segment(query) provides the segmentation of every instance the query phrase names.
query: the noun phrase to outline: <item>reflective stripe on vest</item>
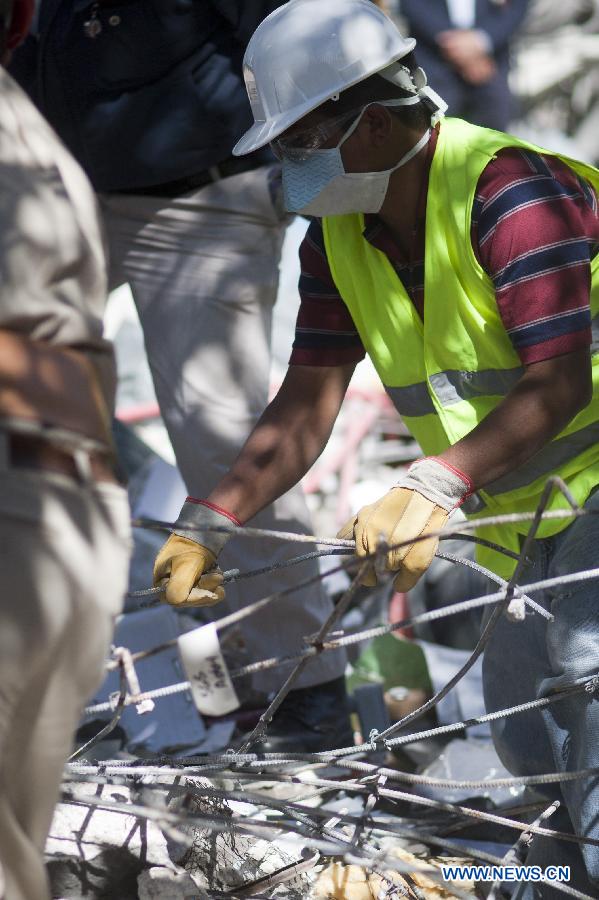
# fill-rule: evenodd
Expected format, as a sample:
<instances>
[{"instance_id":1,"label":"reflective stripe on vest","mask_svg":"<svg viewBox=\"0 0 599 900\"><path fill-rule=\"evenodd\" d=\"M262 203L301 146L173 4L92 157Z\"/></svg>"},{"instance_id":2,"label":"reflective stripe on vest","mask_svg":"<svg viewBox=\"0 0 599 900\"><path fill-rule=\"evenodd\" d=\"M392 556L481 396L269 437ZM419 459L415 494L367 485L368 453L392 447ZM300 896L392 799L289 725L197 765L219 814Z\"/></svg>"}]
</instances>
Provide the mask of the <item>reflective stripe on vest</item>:
<instances>
[{"instance_id":1,"label":"reflective stripe on vest","mask_svg":"<svg viewBox=\"0 0 599 900\"><path fill-rule=\"evenodd\" d=\"M483 396L505 396L521 377L524 371L523 366L506 370L463 371L451 370L433 375L429 378L430 387L442 407L448 407L461 401ZM408 417L419 417L437 412L426 382L420 382L412 385L401 387L386 386L386 390L400 415Z\"/></svg>"},{"instance_id":2,"label":"reflective stripe on vest","mask_svg":"<svg viewBox=\"0 0 599 900\"><path fill-rule=\"evenodd\" d=\"M483 396L505 396L516 384L524 372L524 366L503 370L468 371L450 370L432 375L428 381L441 406L448 407L461 401ZM408 417L418 417L435 413L436 410L425 381L402 387L384 387L399 414ZM599 353L599 315L592 319L592 335L591 354Z\"/></svg>"},{"instance_id":3,"label":"reflective stripe on vest","mask_svg":"<svg viewBox=\"0 0 599 900\"><path fill-rule=\"evenodd\" d=\"M591 326L592 330L592 334L591 353L595 354L599 353L599 315L597 315L592 319Z\"/></svg>"},{"instance_id":4,"label":"reflective stripe on vest","mask_svg":"<svg viewBox=\"0 0 599 900\"><path fill-rule=\"evenodd\" d=\"M393 387L385 386L385 389L399 414L406 417L418 417L437 413L426 382L421 382L412 385L401 387Z\"/></svg>"},{"instance_id":5,"label":"reflective stripe on vest","mask_svg":"<svg viewBox=\"0 0 599 900\"><path fill-rule=\"evenodd\" d=\"M459 402L482 396L505 396L521 378L524 371L523 366L511 369L503 370L485 370L472 372L452 370L443 372L430 376L429 382L441 406L448 407Z\"/></svg>"},{"instance_id":6,"label":"reflective stripe on vest","mask_svg":"<svg viewBox=\"0 0 599 900\"><path fill-rule=\"evenodd\" d=\"M485 492L493 496L523 487L544 476L549 476L573 458L591 447L599 441L599 422L595 422L576 432L554 440L538 452L527 462L521 465L513 472L493 482L485 487Z\"/></svg>"},{"instance_id":7,"label":"reflective stripe on vest","mask_svg":"<svg viewBox=\"0 0 599 900\"><path fill-rule=\"evenodd\" d=\"M447 407L458 402L480 396L504 396L514 387L524 372L524 366L511 369L503 370L465 371L451 370L432 375L429 382L441 406ZM418 417L436 412L426 382L420 382L412 385L401 387L386 386L385 388L399 414L408 417ZM599 352L599 314L592 319L592 338L591 351L594 355Z\"/></svg>"}]
</instances>

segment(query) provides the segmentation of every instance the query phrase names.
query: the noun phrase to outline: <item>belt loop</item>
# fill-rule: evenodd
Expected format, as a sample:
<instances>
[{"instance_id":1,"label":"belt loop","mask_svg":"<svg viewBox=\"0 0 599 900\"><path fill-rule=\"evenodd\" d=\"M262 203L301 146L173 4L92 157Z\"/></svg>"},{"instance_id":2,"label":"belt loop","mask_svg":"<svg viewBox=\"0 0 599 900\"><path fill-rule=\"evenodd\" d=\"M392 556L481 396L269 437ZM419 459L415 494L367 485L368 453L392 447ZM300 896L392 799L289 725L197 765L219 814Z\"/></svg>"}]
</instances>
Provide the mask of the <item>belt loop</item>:
<instances>
[{"instance_id":1,"label":"belt loop","mask_svg":"<svg viewBox=\"0 0 599 900\"><path fill-rule=\"evenodd\" d=\"M213 182L217 182L222 178L219 166L217 164L212 166L208 167L208 172Z\"/></svg>"},{"instance_id":2,"label":"belt loop","mask_svg":"<svg viewBox=\"0 0 599 900\"><path fill-rule=\"evenodd\" d=\"M78 476L83 483L93 484L94 480L92 471L90 455L88 451L81 448L75 448L72 452L73 458Z\"/></svg>"},{"instance_id":3,"label":"belt loop","mask_svg":"<svg viewBox=\"0 0 599 900\"><path fill-rule=\"evenodd\" d=\"M10 448L10 435L5 429L0 429L0 471L5 471L9 469L11 461Z\"/></svg>"}]
</instances>

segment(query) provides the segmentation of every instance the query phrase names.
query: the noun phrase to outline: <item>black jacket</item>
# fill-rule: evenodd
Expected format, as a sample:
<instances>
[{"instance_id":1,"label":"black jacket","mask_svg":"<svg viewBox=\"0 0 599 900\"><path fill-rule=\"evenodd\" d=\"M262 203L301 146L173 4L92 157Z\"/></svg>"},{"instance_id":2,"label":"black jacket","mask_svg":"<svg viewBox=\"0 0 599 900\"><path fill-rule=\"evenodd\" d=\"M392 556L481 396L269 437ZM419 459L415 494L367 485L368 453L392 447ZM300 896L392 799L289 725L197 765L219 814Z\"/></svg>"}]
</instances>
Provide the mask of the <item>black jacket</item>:
<instances>
[{"instance_id":1,"label":"black jacket","mask_svg":"<svg viewBox=\"0 0 599 900\"><path fill-rule=\"evenodd\" d=\"M90 38L83 27L93 14L90 0L42 0L36 33L27 40L14 59L10 69L88 173L96 189L106 191L147 187L193 175L228 158L236 141L253 122L242 76L242 57L249 38L262 19L281 4L281 0L133 0L101 1L96 15L102 27L96 38Z\"/></svg>"}]
</instances>

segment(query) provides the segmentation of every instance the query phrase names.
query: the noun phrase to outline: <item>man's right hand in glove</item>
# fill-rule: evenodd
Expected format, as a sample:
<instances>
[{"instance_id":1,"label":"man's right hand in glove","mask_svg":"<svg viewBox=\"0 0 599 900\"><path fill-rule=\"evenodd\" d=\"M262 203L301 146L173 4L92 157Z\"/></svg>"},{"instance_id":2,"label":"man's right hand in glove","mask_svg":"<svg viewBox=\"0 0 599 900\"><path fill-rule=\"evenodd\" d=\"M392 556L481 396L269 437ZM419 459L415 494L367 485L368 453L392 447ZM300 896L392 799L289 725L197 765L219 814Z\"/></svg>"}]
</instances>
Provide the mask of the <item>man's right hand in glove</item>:
<instances>
[{"instance_id":1,"label":"man's right hand in glove","mask_svg":"<svg viewBox=\"0 0 599 900\"><path fill-rule=\"evenodd\" d=\"M217 558L232 533L241 523L228 512L205 501L187 497L171 535L161 549L155 561L153 578L155 586L166 582L166 601L176 607L210 606L224 599L223 576L216 564ZM226 531L210 530L223 527Z\"/></svg>"}]
</instances>

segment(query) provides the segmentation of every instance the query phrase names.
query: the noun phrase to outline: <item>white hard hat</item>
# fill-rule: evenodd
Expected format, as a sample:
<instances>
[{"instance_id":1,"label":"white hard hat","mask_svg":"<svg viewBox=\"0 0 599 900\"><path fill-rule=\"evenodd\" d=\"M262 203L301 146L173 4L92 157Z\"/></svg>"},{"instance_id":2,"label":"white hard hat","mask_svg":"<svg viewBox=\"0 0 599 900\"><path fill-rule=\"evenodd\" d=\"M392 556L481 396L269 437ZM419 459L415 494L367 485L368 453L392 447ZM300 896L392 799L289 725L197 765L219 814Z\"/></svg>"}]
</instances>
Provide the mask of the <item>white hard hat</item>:
<instances>
[{"instance_id":1,"label":"white hard hat","mask_svg":"<svg viewBox=\"0 0 599 900\"><path fill-rule=\"evenodd\" d=\"M370 0L291 0L271 13L258 27L249 42L244 58L244 78L255 122L233 149L233 155L243 155L264 146L314 109L346 89L389 66L409 54L417 44L413 38L404 38L390 19Z\"/></svg>"}]
</instances>

